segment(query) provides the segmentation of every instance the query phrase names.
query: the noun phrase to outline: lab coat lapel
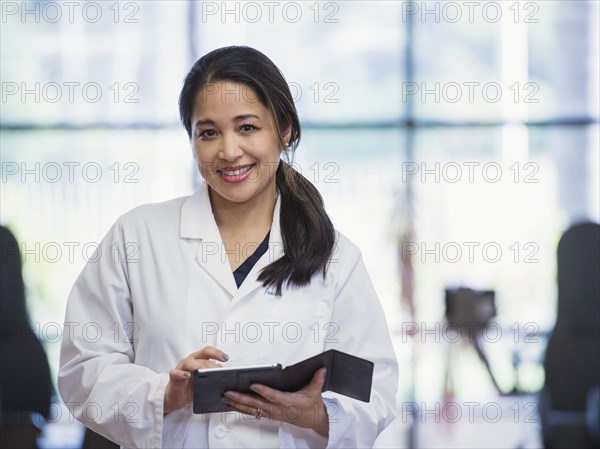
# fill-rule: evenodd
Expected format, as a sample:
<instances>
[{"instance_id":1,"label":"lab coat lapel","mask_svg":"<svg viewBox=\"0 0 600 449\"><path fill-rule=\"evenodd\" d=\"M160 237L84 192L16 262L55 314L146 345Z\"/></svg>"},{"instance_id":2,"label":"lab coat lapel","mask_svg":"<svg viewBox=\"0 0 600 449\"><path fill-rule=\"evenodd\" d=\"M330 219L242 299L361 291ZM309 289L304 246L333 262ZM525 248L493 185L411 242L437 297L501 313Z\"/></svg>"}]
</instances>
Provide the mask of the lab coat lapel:
<instances>
[{"instance_id":1,"label":"lab coat lapel","mask_svg":"<svg viewBox=\"0 0 600 449\"><path fill-rule=\"evenodd\" d=\"M273 218L269 239L269 246L267 250L256 263L234 296L233 301L237 301L243 298L258 288L262 286L262 282L257 280L261 270L284 255L280 224L280 195L278 195L274 209ZM264 294L274 294L274 287L266 288L263 287L265 291Z\"/></svg>"},{"instance_id":2,"label":"lab coat lapel","mask_svg":"<svg viewBox=\"0 0 600 449\"><path fill-rule=\"evenodd\" d=\"M212 212L207 183L203 183L184 203L181 210L180 237L184 239L194 239L199 241L195 254L196 263L201 267L211 276L233 297L238 291L218 228Z\"/></svg>"}]
</instances>

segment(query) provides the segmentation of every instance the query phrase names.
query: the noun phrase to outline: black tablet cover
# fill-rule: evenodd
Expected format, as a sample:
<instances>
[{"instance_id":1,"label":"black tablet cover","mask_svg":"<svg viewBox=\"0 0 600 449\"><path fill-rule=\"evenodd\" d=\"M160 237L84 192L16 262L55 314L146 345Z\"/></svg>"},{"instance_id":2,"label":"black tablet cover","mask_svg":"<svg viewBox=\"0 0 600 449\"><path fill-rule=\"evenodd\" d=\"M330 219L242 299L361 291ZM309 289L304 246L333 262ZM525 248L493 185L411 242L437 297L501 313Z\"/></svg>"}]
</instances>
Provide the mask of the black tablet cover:
<instances>
[{"instance_id":1,"label":"black tablet cover","mask_svg":"<svg viewBox=\"0 0 600 449\"><path fill-rule=\"evenodd\" d=\"M297 391L308 384L317 370L323 366L327 369L325 382L321 391L330 391L369 403L374 364L370 361L332 349L285 368L280 365L262 368L258 367L230 369L215 368L208 371L194 373L194 385L193 412L197 414L220 412L227 411L227 404L220 401L225 391L235 391L245 393L253 393L248 387L256 382L279 390L289 392Z\"/></svg>"}]
</instances>

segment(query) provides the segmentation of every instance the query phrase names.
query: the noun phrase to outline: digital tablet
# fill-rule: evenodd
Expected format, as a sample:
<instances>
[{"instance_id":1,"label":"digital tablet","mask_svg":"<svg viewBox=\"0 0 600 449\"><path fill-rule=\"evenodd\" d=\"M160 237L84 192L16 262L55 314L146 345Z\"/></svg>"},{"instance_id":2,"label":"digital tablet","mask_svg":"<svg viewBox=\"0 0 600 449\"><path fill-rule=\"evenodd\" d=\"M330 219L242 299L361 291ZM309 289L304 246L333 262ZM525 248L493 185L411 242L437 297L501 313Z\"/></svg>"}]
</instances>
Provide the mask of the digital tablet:
<instances>
[{"instance_id":1,"label":"digital tablet","mask_svg":"<svg viewBox=\"0 0 600 449\"><path fill-rule=\"evenodd\" d=\"M235 391L245 393L254 393L249 389L250 385L257 383L266 385L279 390L289 392L298 391L309 383L317 370L322 367L327 368L326 377L322 391L332 391L365 402L369 402L372 383L373 370L374 366L373 362L332 349L300 362L283 368L281 364L273 364L201 369L194 372L193 389L194 387L193 410L195 414L222 412L227 411L227 404L221 399L225 391Z\"/></svg>"}]
</instances>

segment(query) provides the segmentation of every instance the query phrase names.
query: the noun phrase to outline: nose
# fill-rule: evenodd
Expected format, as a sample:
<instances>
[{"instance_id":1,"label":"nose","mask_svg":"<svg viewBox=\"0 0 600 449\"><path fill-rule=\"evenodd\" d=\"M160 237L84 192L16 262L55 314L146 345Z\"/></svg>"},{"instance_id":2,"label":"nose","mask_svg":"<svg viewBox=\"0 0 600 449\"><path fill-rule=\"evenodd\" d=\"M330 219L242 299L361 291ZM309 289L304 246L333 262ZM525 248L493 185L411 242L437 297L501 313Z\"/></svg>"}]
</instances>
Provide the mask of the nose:
<instances>
[{"instance_id":1,"label":"nose","mask_svg":"<svg viewBox=\"0 0 600 449\"><path fill-rule=\"evenodd\" d=\"M219 152L219 157L224 160L232 162L240 158L244 153L236 136L234 133L228 133L224 135L222 140L222 144L221 148Z\"/></svg>"}]
</instances>

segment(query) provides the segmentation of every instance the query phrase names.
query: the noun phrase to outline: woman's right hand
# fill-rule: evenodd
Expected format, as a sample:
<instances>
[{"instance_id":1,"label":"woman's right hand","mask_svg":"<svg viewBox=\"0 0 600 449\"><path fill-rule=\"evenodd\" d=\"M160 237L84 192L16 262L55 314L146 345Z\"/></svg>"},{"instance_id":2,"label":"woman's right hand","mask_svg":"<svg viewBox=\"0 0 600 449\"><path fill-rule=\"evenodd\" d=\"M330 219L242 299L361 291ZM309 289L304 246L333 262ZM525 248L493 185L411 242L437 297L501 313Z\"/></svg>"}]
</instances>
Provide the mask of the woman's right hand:
<instances>
[{"instance_id":1,"label":"woman's right hand","mask_svg":"<svg viewBox=\"0 0 600 449\"><path fill-rule=\"evenodd\" d=\"M225 353L211 346L206 346L200 350L191 354L187 357L181 360L176 367L169 372L169 382L166 388L164 398L164 414L165 414L183 407L191 403L193 398L193 377L192 375L195 370L205 368L220 368L220 365L209 360L210 359L226 362L229 358Z\"/></svg>"}]
</instances>

